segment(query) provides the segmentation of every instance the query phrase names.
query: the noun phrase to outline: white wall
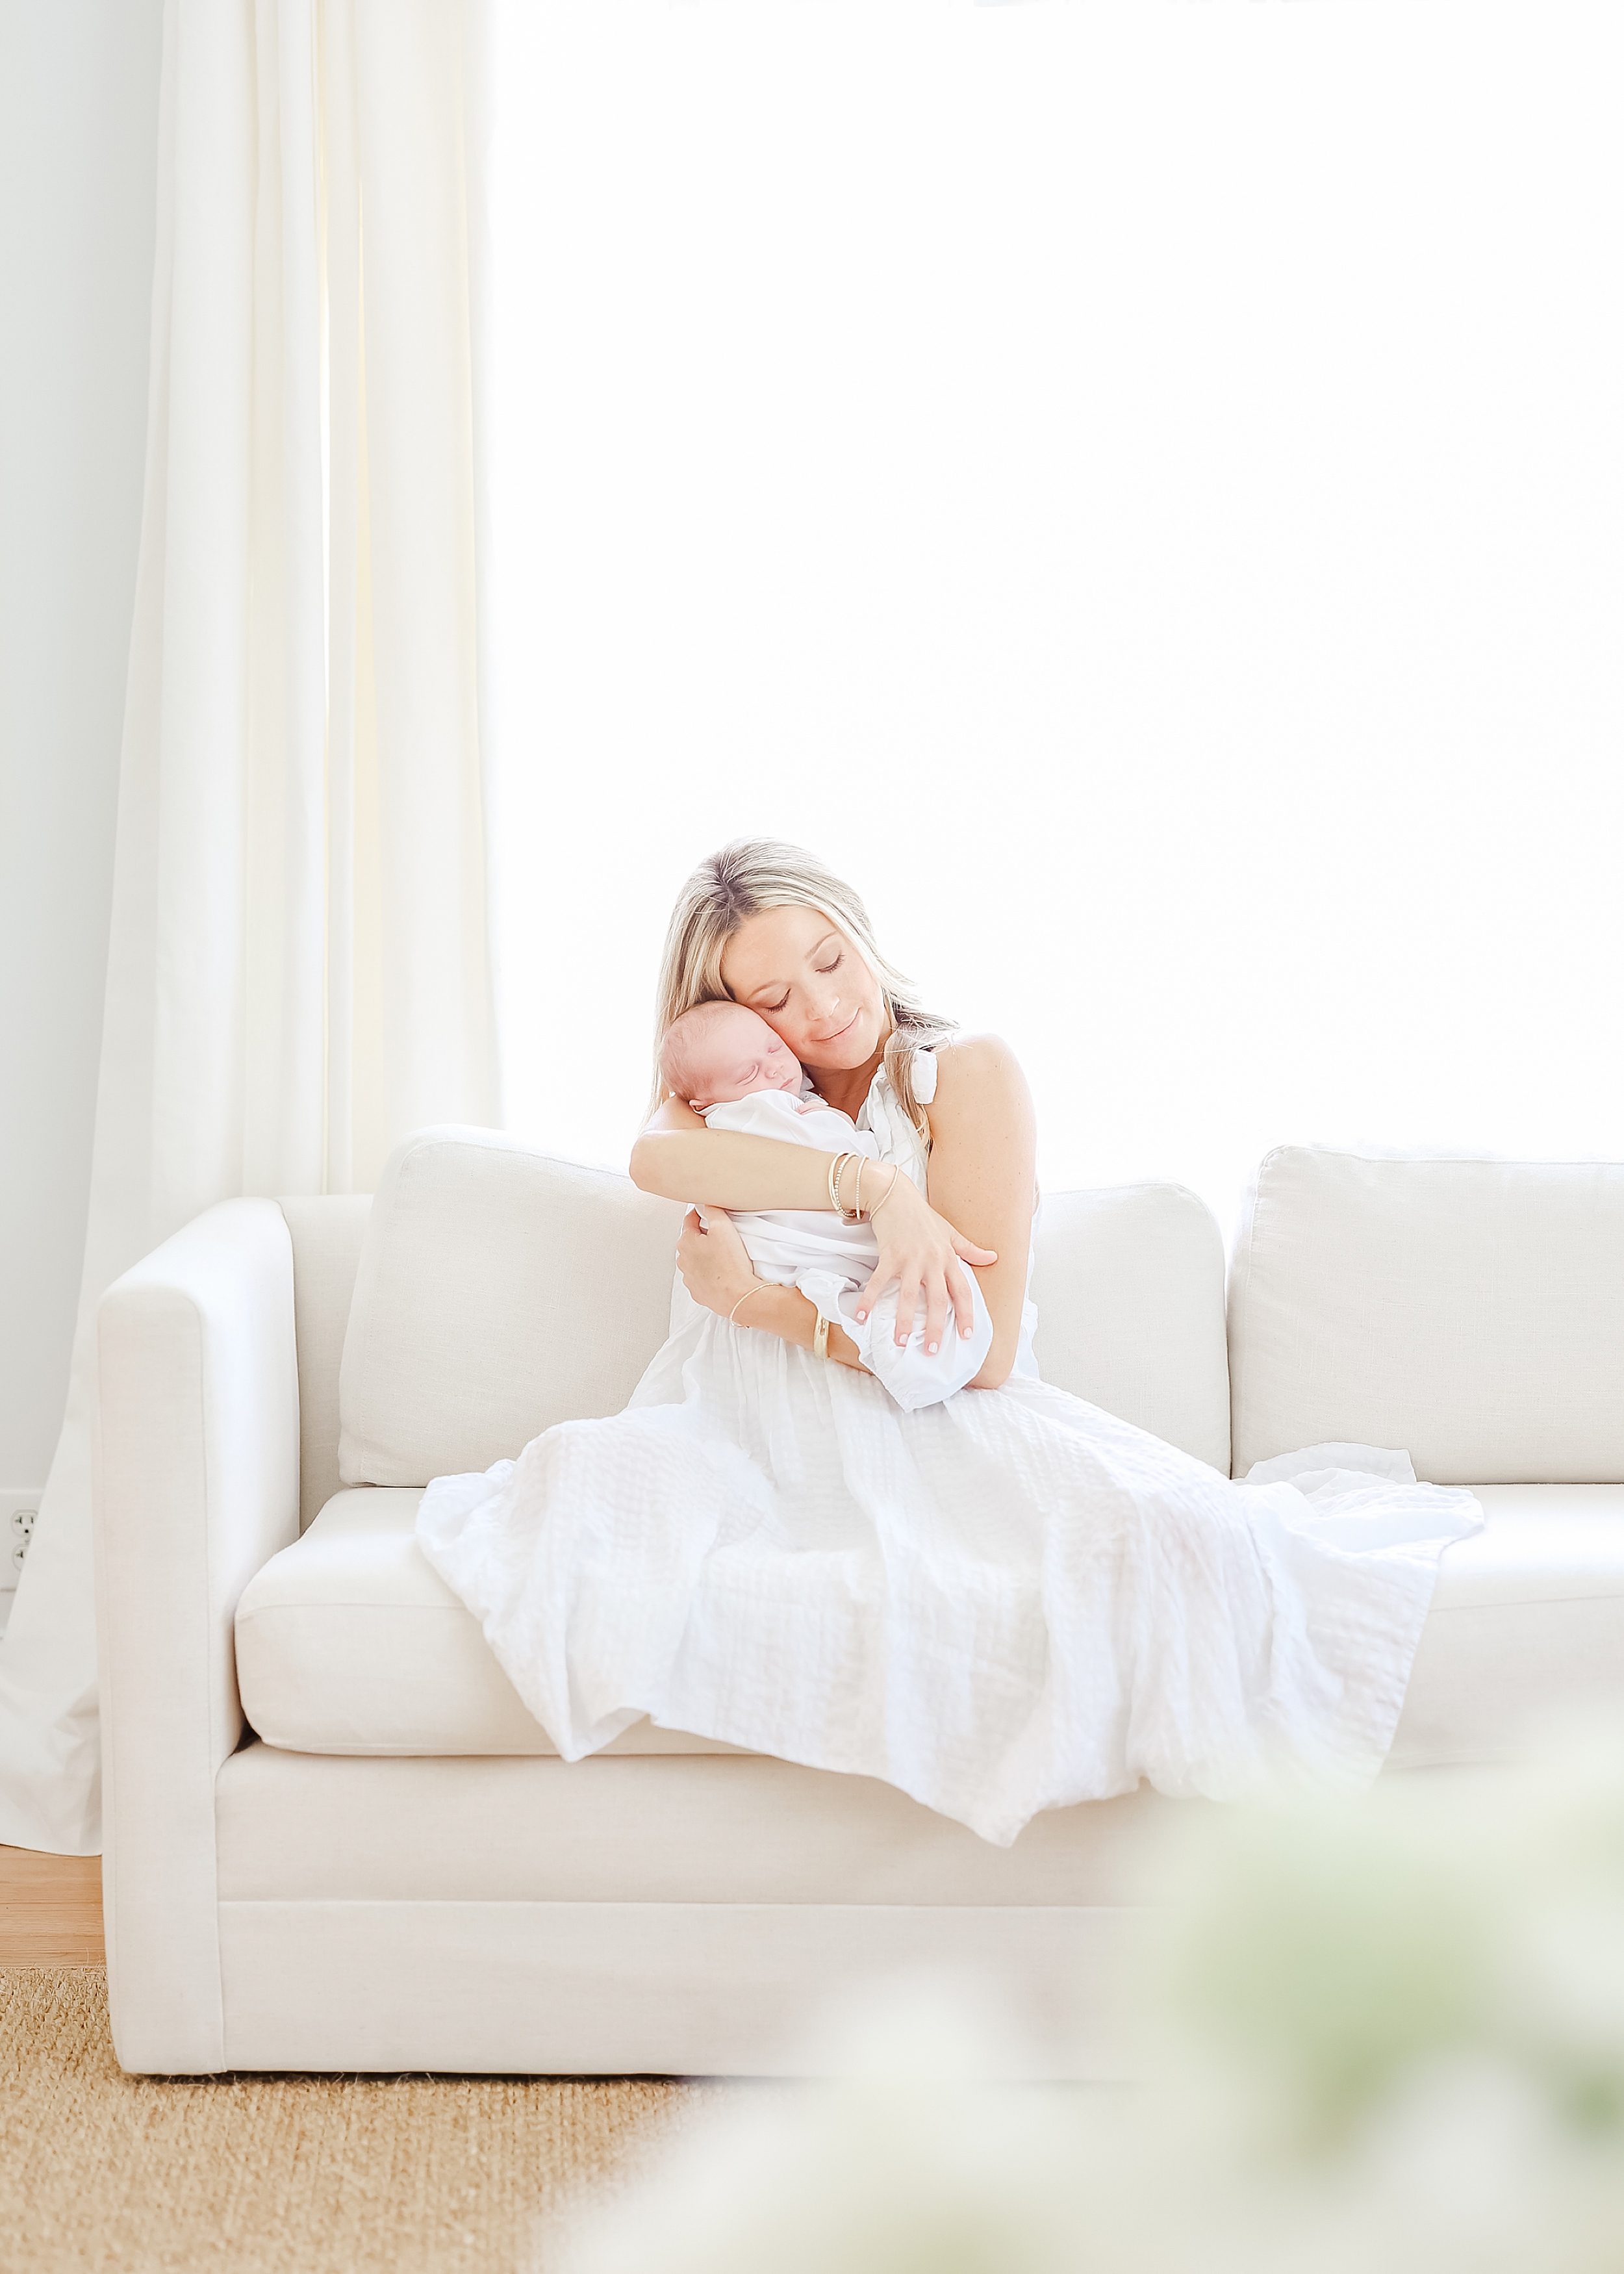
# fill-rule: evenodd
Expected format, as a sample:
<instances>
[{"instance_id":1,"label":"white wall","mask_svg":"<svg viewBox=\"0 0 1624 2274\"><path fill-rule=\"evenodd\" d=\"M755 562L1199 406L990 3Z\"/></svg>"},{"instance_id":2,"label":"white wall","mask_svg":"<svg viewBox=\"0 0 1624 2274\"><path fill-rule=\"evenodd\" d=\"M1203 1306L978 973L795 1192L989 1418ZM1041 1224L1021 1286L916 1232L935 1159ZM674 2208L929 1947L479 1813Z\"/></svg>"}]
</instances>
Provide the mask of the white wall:
<instances>
[{"instance_id":1,"label":"white wall","mask_svg":"<svg viewBox=\"0 0 1624 2274\"><path fill-rule=\"evenodd\" d=\"M0 0L0 1486L42 1483L61 1420L82 1255L107 945L119 742L141 501L162 0Z\"/></svg>"}]
</instances>

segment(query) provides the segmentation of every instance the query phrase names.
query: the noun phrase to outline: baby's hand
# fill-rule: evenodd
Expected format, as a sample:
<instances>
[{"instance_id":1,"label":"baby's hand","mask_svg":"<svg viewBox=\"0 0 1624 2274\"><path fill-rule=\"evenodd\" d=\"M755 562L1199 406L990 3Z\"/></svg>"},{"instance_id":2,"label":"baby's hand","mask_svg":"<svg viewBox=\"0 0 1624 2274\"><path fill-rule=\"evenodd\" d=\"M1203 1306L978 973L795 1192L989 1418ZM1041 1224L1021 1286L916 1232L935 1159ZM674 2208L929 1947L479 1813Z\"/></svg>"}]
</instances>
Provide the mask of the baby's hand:
<instances>
[{"instance_id":1,"label":"baby's hand","mask_svg":"<svg viewBox=\"0 0 1624 2274\"><path fill-rule=\"evenodd\" d=\"M803 1114L811 1111L819 1101L808 1098L794 1101L794 1110Z\"/></svg>"}]
</instances>

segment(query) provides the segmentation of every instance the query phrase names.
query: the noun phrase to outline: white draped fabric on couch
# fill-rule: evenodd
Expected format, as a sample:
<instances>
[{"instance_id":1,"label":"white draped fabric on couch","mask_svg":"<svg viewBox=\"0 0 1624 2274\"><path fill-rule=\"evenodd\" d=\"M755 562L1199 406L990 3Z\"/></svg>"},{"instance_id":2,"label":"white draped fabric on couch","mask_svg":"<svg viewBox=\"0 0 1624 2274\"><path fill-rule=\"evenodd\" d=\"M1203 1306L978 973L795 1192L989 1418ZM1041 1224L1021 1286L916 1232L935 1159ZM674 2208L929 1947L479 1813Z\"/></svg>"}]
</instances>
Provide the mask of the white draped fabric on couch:
<instances>
[{"instance_id":1,"label":"white draped fabric on couch","mask_svg":"<svg viewBox=\"0 0 1624 2274\"><path fill-rule=\"evenodd\" d=\"M110 1281L201 1210L230 1195L368 1190L397 1138L429 1120L500 1120L491 1005L474 563L481 510L471 317L479 296L477 161L485 37L482 11L437 0L169 0L165 20L146 486L120 779L112 920L86 1245L68 1410L0 1660L0 1841L77 1854L102 1846L90 1522L94 1306Z\"/></svg>"}]
</instances>

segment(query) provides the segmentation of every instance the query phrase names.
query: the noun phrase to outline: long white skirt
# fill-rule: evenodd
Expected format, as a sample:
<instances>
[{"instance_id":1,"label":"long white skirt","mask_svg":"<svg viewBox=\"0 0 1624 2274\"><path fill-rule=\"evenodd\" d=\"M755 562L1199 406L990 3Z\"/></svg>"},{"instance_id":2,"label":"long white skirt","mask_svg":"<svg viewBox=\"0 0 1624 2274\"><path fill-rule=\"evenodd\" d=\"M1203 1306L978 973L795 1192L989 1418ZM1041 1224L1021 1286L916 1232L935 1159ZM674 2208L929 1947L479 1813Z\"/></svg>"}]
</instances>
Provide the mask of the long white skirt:
<instances>
[{"instance_id":1,"label":"long white skirt","mask_svg":"<svg viewBox=\"0 0 1624 2274\"><path fill-rule=\"evenodd\" d=\"M437 1479L424 1495L417 1530L427 1559L478 1618L495 1656L564 1759L582 1758L639 1718L809 1766L883 1779L1002 1847L1039 1811L1151 1785L1170 1796L1235 1799L1324 1783L1357 1789L1374 1778L1390 1745L1443 1547L1483 1521L1471 1494L1417 1484L1404 1455L1330 1446L1266 1465L1264 1480L1234 1483L1162 1441L1030 1376L906 1412L871 1378L706 1312L670 1338L620 1416L559 1424L483 1475Z\"/></svg>"}]
</instances>

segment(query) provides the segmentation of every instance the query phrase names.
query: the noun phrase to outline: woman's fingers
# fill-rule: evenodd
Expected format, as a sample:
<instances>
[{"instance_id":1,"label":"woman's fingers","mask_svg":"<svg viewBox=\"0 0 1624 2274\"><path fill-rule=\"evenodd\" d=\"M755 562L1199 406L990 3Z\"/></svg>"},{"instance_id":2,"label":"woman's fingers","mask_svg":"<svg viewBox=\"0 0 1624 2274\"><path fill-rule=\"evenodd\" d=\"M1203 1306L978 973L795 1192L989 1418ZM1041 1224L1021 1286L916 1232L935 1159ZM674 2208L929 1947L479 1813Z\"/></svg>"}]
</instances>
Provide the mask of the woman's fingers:
<instances>
[{"instance_id":1,"label":"woman's fingers","mask_svg":"<svg viewBox=\"0 0 1624 2274\"><path fill-rule=\"evenodd\" d=\"M963 1272L954 1264L948 1267L946 1284L960 1336L966 1338L972 1334L974 1326L974 1300L970 1285Z\"/></svg>"},{"instance_id":2,"label":"woman's fingers","mask_svg":"<svg viewBox=\"0 0 1624 2274\"><path fill-rule=\"evenodd\" d=\"M997 1252L979 1246L954 1232L951 1236L953 1247L961 1260L974 1266L983 1267L997 1261Z\"/></svg>"},{"instance_id":3,"label":"woman's fingers","mask_svg":"<svg viewBox=\"0 0 1624 2274\"><path fill-rule=\"evenodd\" d=\"M911 1335L921 1282L917 1274L905 1274L900 1280L895 1325L895 1341L898 1347L906 1345Z\"/></svg>"},{"instance_id":4,"label":"woman's fingers","mask_svg":"<svg viewBox=\"0 0 1624 2274\"><path fill-rule=\"evenodd\" d=\"M948 1288L945 1277L939 1274L931 1276L926 1285L925 1344L927 1354L934 1354L940 1349L948 1312Z\"/></svg>"},{"instance_id":5,"label":"woman's fingers","mask_svg":"<svg viewBox=\"0 0 1624 2274\"><path fill-rule=\"evenodd\" d=\"M860 1291L856 1314L860 1323L867 1320L877 1298L898 1276L898 1270L883 1249L876 1269Z\"/></svg>"}]
</instances>

